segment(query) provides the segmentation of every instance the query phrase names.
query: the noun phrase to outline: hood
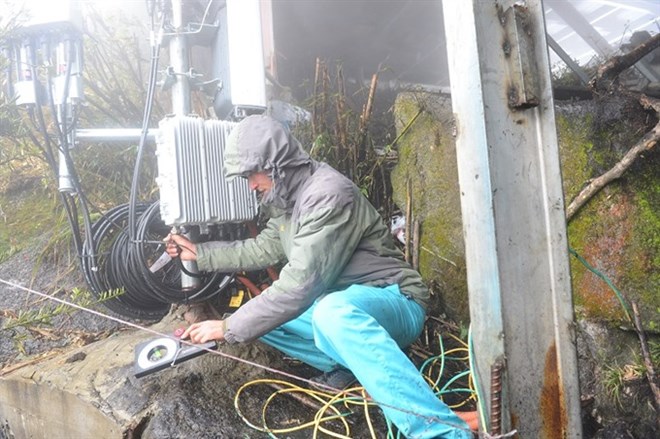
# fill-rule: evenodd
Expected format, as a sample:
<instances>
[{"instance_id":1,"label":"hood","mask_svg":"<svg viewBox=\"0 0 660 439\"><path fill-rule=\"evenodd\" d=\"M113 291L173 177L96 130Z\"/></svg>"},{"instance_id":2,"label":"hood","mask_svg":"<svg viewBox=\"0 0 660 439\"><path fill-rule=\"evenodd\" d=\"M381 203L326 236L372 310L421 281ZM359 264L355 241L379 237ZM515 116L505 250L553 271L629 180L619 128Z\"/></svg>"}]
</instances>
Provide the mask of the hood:
<instances>
[{"instance_id":1,"label":"hood","mask_svg":"<svg viewBox=\"0 0 660 439\"><path fill-rule=\"evenodd\" d=\"M224 155L224 167L225 177L229 179L239 176L245 177L252 172L266 171L275 180L284 168L293 168L312 163L312 159L302 148L299 141L278 121L269 116L263 115L253 115L247 117L237 124L229 135Z\"/></svg>"},{"instance_id":2,"label":"hood","mask_svg":"<svg viewBox=\"0 0 660 439\"><path fill-rule=\"evenodd\" d=\"M261 197L261 204L269 208L272 214L280 211L285 212L291 212L296 199L295 195L303 185L302 184L311 174L316 167L316 162L303 150L299 141L278 121L269 116L263 115L253 115L244 119L234 127L228 138L224 155L224 166L225 178L230 179L238 176L246 177L253 172L266 172L273 181L273 188Z\"/></svg>"}]
</instances>

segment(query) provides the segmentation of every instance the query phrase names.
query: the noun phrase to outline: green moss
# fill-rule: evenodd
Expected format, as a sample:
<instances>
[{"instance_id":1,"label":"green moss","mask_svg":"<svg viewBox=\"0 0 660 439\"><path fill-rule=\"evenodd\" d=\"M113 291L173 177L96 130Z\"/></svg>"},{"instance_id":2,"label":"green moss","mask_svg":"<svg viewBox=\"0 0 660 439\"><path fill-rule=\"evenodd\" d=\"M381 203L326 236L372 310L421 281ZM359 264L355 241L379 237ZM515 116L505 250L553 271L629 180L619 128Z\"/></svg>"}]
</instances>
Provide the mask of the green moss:
<instances>
[{"instance_id":1,"label":"green moss","mask_svg":"<svg viewBox=\"0 0 660 439\"><path fill-rule=\"evenodd\" d=\"M590 136L592 119L590 115L579 117L580 116L558 114L556 119L563 183L563 188L566 198L569 199L577 195L586 181L590 178L588 165L590 152L593 150L593 144L589 137Z\"/></svg>"},{"instance_id":2,"label":"green moss","mask_svg":"<svg viewBox=\"0 0 660 439\"><path fill-rule=\"evenodd\" d=\"M45 189L30 190L25 197L16 198L5 195L0 195L0 206L3 206L3 216L0 220L4 223L0 230L0 262L24 248L36 237L42 236L46 233L50 233L53 229L53 212L57 210L58 203L56 197L48 196ZM11 210L5 207L11 205Z\"/></svg>"},{"instance_id":3,"label":"green moss","mask_svg":"<svg viewBox=\"0 0 660 439\"><path fill-rule=\"evenodd\" d=\"M616 190L606 188L594 197L591 202L581 210L576 218L568 226L569 246L577 251L587 262L604 275L611 279L615 286L620 286L623 274L620 259L629 235L623 231L628 228L625 222L618 222L618 218L607 214L603 210L603 200L622 200ZM625 320L626 316L614 293L606 283L575 258L571 258L572 286L575 305L581 308L586 316L593 318L619 322Z\"/></svg>"},{"instance_id":4,"label":"green moss","mask_svg":"<svg viewBox=\"0 0 660 439\"><path fill-rule=\"evenodd\" d=\"M460 203L452 126L452 116L448 99L423 93L405 93L398 96L395 108L395 120L399 135L414 118L411 128L403 134L395 146L399 154L399 162L392 175L395 202L404 211L406 206L408 180L411 184L413 213L421 223L420 271L430 285L437 286L448 306L449 313L459 320L468 320L465 256L460 216ZM629 299L638 302L645 329L660 330L660 269L660 177L657 172L660 151L646 153L622 178L611 183L594 196L574 217L568 225L568 244L605 276ZM609 170L648 129L642 122L648 121L627 104L611 109L617 102L592 102L581 108L557 109L557 125L566 205L580 192L588 181ZM626 316L615 294L605 282L590 271L575 258L571 257L572 287L578 313L590 318L622 323ZM609 105L606 112L602 105Z\"/></svg>"},{"instance_id":5,"label":"green moss","mask_svg":"<svg viewBox=\"0 0 660 439\"><path fill-rule=\"evenodd\" d=\"M449 98L425 93L402 93L397 99L395 106L395 120L399 134L405 131L395 146L399 157L398 163L392 174L394 201L404 212L407 204L408 182L410 182L413 215L421 224L420 243L420 271L426 282L440 292L447 308L443 310L458 320L468 321L469 317L468 308L464 248L462 236L458 180L454 141L450 134L452 117Z\"/></svg>"},{"instance_id":6,"label":"green moss","mask_svg":"<svg viewBox=\"0 0 660 439\"><path fill-rule=\"evenodd\" d=\"M660 186L656 165L660 154L656 153L641 159L618 180L612 182L593 197L577 214L568 225L569 245L577 250L587 261L611 280L627 299L637 301L645 328L659 328L660 274L657 268L660 264L660 217ZM587 181L610 169L639 138L645 129L635 126L635 120L624 120L610 123L594 122L593 118L570 115L557 117L564 184L567 204L577 195ZM571 258L572 283L575 303L586 316L621 323L628 320L614 293L607 284L585 268L577 259Z\"/></svg>"},{"instance_id":7,"label":"green moss","mask_svg":"<svg viewBox=\"0 0 660 439\"><path fill-rule=\"evenodd\" d=\"M635 208L631 215L634 221L632 237L628 251L627 277L625 287L635 293L633 299L639 301L643 319L645 326L660 329L660 269L660 212L660 182L652 159L641 165L635 174L635 178L630 179L631 190ZM656 160L660 155L655 153Z\"/></svg>"}]
</instances>

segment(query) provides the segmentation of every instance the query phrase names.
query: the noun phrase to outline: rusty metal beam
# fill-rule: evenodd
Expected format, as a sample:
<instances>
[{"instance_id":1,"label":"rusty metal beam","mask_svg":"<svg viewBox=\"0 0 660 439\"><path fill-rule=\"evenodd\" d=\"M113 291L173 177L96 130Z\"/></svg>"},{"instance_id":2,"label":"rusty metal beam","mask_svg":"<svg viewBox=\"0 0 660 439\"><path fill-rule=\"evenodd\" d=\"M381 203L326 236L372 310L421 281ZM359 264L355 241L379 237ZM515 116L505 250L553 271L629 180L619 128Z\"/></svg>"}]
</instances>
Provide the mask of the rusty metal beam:
<instances>
[{"instance_id":1,"label":"rusty metal beam","mask_svg":"<svg viewBox=\"0 0 660 439\"><path fill-rule=\"evenodd\" d=\"M453 108L457 135L456 143L468 274L468 283L476 372L486 415L498 410L503 434L515 428L521 438L581 438L579 391L564 207L545 28L541 0L514 1L466 0L443 2ZM493 367L498 371L498 382L491 390L490 374ZM501 391L501 402L491 395Z\"/></svg>"}]
</instances>

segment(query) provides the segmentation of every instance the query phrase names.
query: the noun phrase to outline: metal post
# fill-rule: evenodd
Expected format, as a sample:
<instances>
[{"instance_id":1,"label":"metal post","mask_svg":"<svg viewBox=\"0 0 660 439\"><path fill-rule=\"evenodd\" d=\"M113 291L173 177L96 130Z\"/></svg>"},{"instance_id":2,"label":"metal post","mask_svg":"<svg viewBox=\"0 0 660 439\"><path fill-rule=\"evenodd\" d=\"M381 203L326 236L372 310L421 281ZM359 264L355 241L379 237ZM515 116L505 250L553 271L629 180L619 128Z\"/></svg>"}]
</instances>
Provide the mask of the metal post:
<instances>
[{"instance_id":1,"label":"metal post","mask_svg":"<svg viewBox=\"0 0 660 439\"><path fill-rule=\"evenodd\" d=\"M183 32L183 0L172 0L172 24L174 28L175 35L172 36L169 43L170 61L175 75L176 81L171 90L173 113L179 115L187 115L191 113L190 96L190 88L189 77L186 75L190 70L187 37Z\"/></svg>"},{"instance_id":2,"label":"metal post","mask_svg":"<svg viewBox=\"0 0 660 439\"><path fill-rule=\"evenodd\" d=\"M564 208L547 47L541 1L450 0L443 2L453 108L457 134L456 144L468 275L468 283L476 375L481 392L480 399L487 414L491 412L491 392L501 390L501 427L503 434L515 428L521 438L581 438L579 392ZM491 389L490 373L492 367L501 368L498 389Z\"/></svg>"},{"instance_id":3,"label":"metal post","mask_svg":"<svg viewBox=\"0 0 660 439\"><path fill-rule=\"evenodd\" d=\"M58 150L58 191L66 193L76 193L76 189L73 180L69 163L66 159L66 157L73 145L72 142L72 133L66 133L71 119L67 113L63 104L58 102L56 111L57 113L57 122L63 134L62 135L66 137L66 142L62 142L62 138L58 140L59 147Z\"/></svg>"},{"instance_id":4,"label":"metal post","mask_svg":"<svg viewBox=\"0 0 660 439\"><path fill-rule=\"evenodd\" d=\"M183 12L183 0L172 0L172 24L174 28L174 34L171 39L169 45L171 67L176 81L172 87L171 91L172 103L172 109L174 114L183 116L191 114L190 84L188 74L190 67L189 60L188 41L187 37L184 33ZM193 290L200 286L200 279L181 272L181 286L183 290ZM195 273L199 273L196 261L181 261L188 272ZM193 240L197 237L190 232L183 234L188 238Z\"/></svg>"},{"instance_id":5,"label":"metal post","mask_svg":"<svg viewBox=\"0 0 660 439\"><path fill-rule=\"evenodd\" d=\"M78 142L139 142L142 135L142 128L104 128L102 129L75 129L75 140ZM158 129L148 129L146 140L150 142L153 142L159 131Z\"/></svg>"}]
</instances>

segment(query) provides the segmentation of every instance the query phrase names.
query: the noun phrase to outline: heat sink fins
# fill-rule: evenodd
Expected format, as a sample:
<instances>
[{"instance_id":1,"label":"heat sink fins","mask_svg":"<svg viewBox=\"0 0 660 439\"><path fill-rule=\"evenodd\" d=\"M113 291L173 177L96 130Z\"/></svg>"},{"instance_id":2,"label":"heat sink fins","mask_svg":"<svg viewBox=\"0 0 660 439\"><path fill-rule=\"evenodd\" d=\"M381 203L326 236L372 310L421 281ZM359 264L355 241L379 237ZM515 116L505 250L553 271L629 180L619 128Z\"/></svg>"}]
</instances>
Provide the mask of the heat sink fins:
<instances>
[{"instance_id":1,"label":"heat sink fins","mask_svg":"<svg viewBox=\"0 0 660 439\"><path fill-rule=\"evenodd\" d=\"M231 181L225 181L223 169L223 157L226 140L235 123L217 120L204 120L198 117L184 116L173 116L162 120L159 124L159 134L157 138L157 154L158 172L157 182L160 192L160 207L162 220L169 226L194 225L240 222L251 220L256 216L258 207L255 195L249 188L245 179L237 178Z\"/></svg>"}]
</instances>

